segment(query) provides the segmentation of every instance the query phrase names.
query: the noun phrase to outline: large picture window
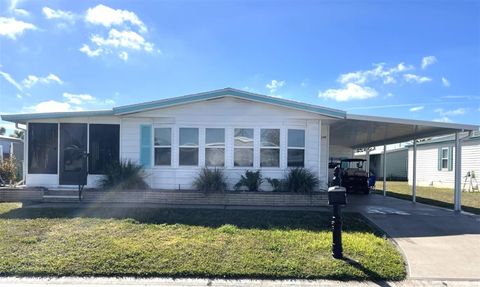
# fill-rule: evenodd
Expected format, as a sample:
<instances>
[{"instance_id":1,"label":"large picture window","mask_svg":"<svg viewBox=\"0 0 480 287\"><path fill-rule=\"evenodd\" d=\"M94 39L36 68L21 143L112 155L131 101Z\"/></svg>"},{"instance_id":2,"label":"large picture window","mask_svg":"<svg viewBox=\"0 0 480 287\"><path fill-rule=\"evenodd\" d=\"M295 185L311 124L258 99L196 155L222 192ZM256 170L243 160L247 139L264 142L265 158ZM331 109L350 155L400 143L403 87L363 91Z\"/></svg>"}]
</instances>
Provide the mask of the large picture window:
<instances>
[{"instance_id":1,"label":"large picture window","mask_svg":"<svg viewBox=\"0 0 480 287\"><path fill-rule=\"evenodd\" d=\"M221 128L206 128L205 133L205 166L215 166L217 167L224 166L225 158L225 129Z\"/></svg>"},{"instance_id":2,"label":"large picture window","mask_svg":"<svg viewBox=\"0 0 480 287\"><path fill-rule=\"evenodd\" d=\"M260 167L279 167L280 163L280 129L261 129L261 133L260 156Z\"/></svg>"},{"instance_id":3,"label":"large picture window","mask_svg":"<svg viewBox=\"0 0 480 287\"><path fill-rule=\"evenodd\" d=\"M199 138L199 132L198 128L179 128L179 165L184 166L197 166L198 164L199 144L198 146Z\"/></svg>"},{"instance_id":4,"label":"large picture window","mask_svg":"<svg viewBox=\"0 0 480 287\"><path fill-rule=\"evenodd\" d=\"M246 128L234 128L234 167L253 167L253 160L254 134L254 130Z\"/></svg>"},{"instance_id":5,"label":"large picture window","mask_svg":"<svg viewBox=\"0 0 480 287\"><path fill-rule=\"evenodd\" d=\"M288 138L287 161L287 167L304 167L305 147L305 131L298 129L288 129Z\"/></svg>"},{"instance_id":6,"label":"large picture window","mask_svg":"<svg viewBox=\"0 0 480 287\"><path fill-rule=\"evenodd\" d=\"M108 166L114 162L119 162L119 138L120 126L115 124L90 124L89 129L89 174L104 174Z\"/></svg>"},{"instance_id":7,"label":"large picture window","mask_svg":"<svg viewBox=\"0 0 480 287\"><path fill-rule=\"evenodd\" d=\"M57 174L58 168L58 124L54 123L30 123L28 126L28 172L31 174Z\"/></svg>"},{"instance_id":8,"label":"large picture window","mask_svg":"<svg viewBox=\"0 0 480 287\"><path fill-rule=\"evenodd\" d=\"M172 152L171 145L171 128L154 128L154 164L157 166L171 166L171 150Z\"/></svg>"}]
</instances>

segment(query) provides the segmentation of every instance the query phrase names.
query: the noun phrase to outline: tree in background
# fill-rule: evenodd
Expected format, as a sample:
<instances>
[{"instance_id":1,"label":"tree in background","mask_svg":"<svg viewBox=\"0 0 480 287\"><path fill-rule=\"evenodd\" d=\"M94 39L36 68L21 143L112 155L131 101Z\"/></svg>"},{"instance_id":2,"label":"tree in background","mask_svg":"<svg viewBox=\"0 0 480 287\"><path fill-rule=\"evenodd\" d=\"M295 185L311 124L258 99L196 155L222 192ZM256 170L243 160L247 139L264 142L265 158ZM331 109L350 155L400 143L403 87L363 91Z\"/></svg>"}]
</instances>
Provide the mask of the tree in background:
<instances>
[{"instance_id":1,"label":"tree in background","mask_svg":"<svg viewBox=\"0 0 480 287\"><path fill-rule=\"evenodd\" d=\"M24 131L22 130L15 130L13 134L9 135L12 137L18 138L23 140L24 138Z\"/></svg>"},{"instance_id":2,"label":"tree in background","mask_svg":"<svg viewBox=\"0 0 480 287\"><path fill-rule=\"evenodd\" d=\"M0 127L0 135L4 135L6 131L7 130L3 127Z\"/></svg>"}]
</instances>

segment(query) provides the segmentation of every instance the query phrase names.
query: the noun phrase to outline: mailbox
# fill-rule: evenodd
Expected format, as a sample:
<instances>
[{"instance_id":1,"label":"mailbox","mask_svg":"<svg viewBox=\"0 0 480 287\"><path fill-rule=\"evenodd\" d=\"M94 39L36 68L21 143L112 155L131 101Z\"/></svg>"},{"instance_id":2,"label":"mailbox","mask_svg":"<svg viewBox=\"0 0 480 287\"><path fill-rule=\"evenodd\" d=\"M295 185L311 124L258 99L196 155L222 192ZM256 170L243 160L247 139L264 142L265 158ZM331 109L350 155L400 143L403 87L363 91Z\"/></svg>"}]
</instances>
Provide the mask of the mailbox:
<instances>
[{"instance_id":1,"label":"mailbox","mask_svg":"<svg viewBox=\"0 0 480 287\"><path fill-rule=\"evenodd\" d=\"M346 205L346 189L343 187L337 186L333 186L335 187L330 187L328 190L328 201L329 205Z\"/></svg>"}]
</instances>

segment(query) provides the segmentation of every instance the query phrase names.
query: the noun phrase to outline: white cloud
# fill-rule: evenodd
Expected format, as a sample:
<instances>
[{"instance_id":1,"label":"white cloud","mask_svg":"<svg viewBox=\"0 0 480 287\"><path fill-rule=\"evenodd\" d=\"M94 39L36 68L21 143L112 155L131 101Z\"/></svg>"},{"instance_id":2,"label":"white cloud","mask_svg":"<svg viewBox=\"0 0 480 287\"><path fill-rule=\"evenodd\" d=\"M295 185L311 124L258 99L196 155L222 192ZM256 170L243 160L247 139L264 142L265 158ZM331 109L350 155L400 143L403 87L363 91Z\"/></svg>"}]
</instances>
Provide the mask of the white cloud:
<instances>
[{"instance_id":1,"label":"white cloud","mask_svg":"<svg viewBox=\"0 0 480 287\"><path fill-rule=\"evenodd\" d=\"M404 74L403 76L406 81L410 83L423 83L432 81L432 79L428 77L415 75L416 74Z\"/></svg>"},{"instance_id":2,"label":"white cloud","mask_svg":"<svg viewBox=\"0 0 480 287\"><path fill-rule=\"evenodd\" d=\"M73 13L69 11L59 10L55 10L48 7L43 7L42 11L46 19L53 20L51 19L58 20L63 20L70 23L74 23L76 18L74 14Z\"/></svg>"},{"instance_id":3,"label":"white cloud","mask_svg":"<svg viewBox=\"0 0 480 287\"><path fill-rule=\"evenodd\" d=\"M368 87L363 87L357 84L353 83L347 83L344 88L338 89L329 89L323 92L319 92L319 97L322 98L333 99L337 101L362 100L375 97L379 94L375 89Z\"/></svg>"},{"instance_id":4,"label":"white cloud","mask_svg":"<svg viewBox=\"0 0 480 287\"><path fill-rule=\"evenodd\" d=\"M0 71L0 75L8 82L11 84L20 91L22 91L23 90L21 85L12 78L10 74L6 73L7 72Z\"/></svg>"},{"instance_id":5,"label":"white cloud","mask_svg":"<svg viewBox=\"0 0 480 287\"><path fill-rule=\"evenodd\" d=\"M18 9L16 8L11 11L16 15L24 17L26 17L30 16L30 13L26 10L22 9Z\"/></svg>"},{"instance_id":6,"label":"white cloud","mask_svg":"<svg viewBox=\"0 0 480 287\"><path fill-rule=\"evenodd\" d=\"M442 116L454 116L463 115L465 114L467 110L464 108L460 108L453 110L445 110L443 108L439 108L434 110L434 112L435 112Z\"/></svg>"},{"instance_id":7,"label":"white cloud","mask_svg":"<svg viewBox=\"0 0 480 287\"><path fill-rule=\"evenodd\" d=\"M424 109L424 106L415 106L417 107L413 107L408 110L411 112L416 112L420 111Z\"/></svg>"},{"instance_id":8,"label":"white cloud","mask_svg":"<svg viewBox=\"0 0 480 287\"><path fill-rule=\"evenodd\" d=\"M92 57L96 57L100 55L103 51L104 50L100 48L93 50L86 44L85 44L78 50L86 54L87 56Z\"/></svg>"},{"instance_id":9,"label":"white cloud","mask_svg":"<svg viewBox=\"0 0 480 287\"><path fill-rule=\"evenodd\" d=\"M48 76L44 77L39 77L32 75L28 75L27 78L22 81L23 86L27 88L31 88L32 87L38 83L43 84L50 84L52 83L63 84L63 82L59 77L55 75L50 73Z\"/></svg>"},{"instance_id":10,"label":"white cloud","mask_svg":"<svg viewBox=\"0 0 480 287\"><path fill-rule=\"evenodd\" d=\"M86 102L91 102L96 100L94 97L89 94L73 94L65 92L64 94L63 92L63 97L67 99L68 103L77 105L81 105Z\"/></svg>"},{"instance_id":11,"label":"white cloud","mask_svg":"<svg viewBox=\"0 0 480 287\"><path fill-rule=\"evenodd\" d=\"M131 31L119 31L115 29L110 29L107 39L95 34L91 37L91 41L100 47L104 46L114 48L124 48L136 50L143 50L147 52L153 52L154 45L146 41L142 36L135 32Z\"/></svg>"},{"instance_id":12,"label":"white cloud","mask_svg":"<svg viewBox=\"0 0 480 287\"><path fill-rule=\"evenodd\" d=\"M402 62L395 66L391 67L386 67L385 63L373 64L373 68L369 70L361 70L340 75L340 76L337 80L338 82L343 84L350 83L360 84L362 85L372 81L380 80L385 84L392 84L396 83L396 79L400 73L410 70L415 68L411 65L406 65Z\"/></svg>"},{"instance_id":13,"label":"white cloud","mask_svg":"<svg viewBox=\"0 0 480 287\"><path fill-rule=\"evenodd\" d=\"M119 58L120 58L125 61L129 60L128 59L128 53L124 51L122 51L118 54Z\"/></svg>"},{"instance_id":14,"label":"white cloud","mask_svg":"<svg viewBox=\"0 0 480 287\"><path fill-rule=\"evenodd\" d=\"M453 121L449 118L445 116L444 116L440 118L433 119L433 121L440 122L442 122L449 123Z\"/></svg>"},{"instance_id":15,"label":"white cloud","mask_svg":"<svg viewBox=\"0 0 480 287\"><path fill-rule=\"evenodd\" d=\"M285 85L285 81L272 80L270 83L266 84L266 88L269 89L270 93L270 94L274 94L277 90Z\"/></svg>"},{"instance_id":16,"label":"white cloud","mask_svg":"<svg viewBox=\"0 0 480 287\"><path fill-rule=\"evenodd\" d=\"M22 35L24 31L29 30L36 30L37 28L35 25L12 18L0 17L0 34L1 36L5 36L11 39L15 40L17 36L18 36Z\"/></svg>"},{"instance_id":17,"label":"white cloud","mask_svg":"<svg viewBox=\"0 0 480 287\"><path fill-rule=\"evenodd\" d=\"M54 100L50 100L48 101L44 101L32 106L26 107L25 110L29 112L45 113L50 112L60 112L80 110L82 109L79 107L72 107L69 103L56 101Z\"/></svg>"},{"instance_id":18,"label":"white cloud","mask_svg":"<svg viewBox=\"0 0 480 287\"><path fill-rule=\"evenodd\" d=\"M436 63L437 62L437 58L434 56L425 56L427 57L423 57L421 65L422 69L426 69L427 67L428 66Z\"/></svg>"},{"instance_id":19,"label":"white cloud","mask_svg":"<svg viewBox=\"0 0 480 287\"><path fill-rule=\"evenodd\" d=\"M450 83L448 79L444 77L442 77L442 83L444 87L450 87L451 84Z\"/></svg>"},{"instance_id":20,"label":"white cloud","mask_svg":"<svg viewBox=\"0 0 480 287\"><path fill-rule=\"evenodd\" d=\"M127 22L134 26L138 27L140 32L143 33L147 32L147 28L143 22L139 18L135 13L127 10L113 9L104 5L100 4L95 7L88 9L86 14L85 21L92 24L98 25L102 25L108 28L115 25L119 26Z\"/></svg>"}]
</instances>

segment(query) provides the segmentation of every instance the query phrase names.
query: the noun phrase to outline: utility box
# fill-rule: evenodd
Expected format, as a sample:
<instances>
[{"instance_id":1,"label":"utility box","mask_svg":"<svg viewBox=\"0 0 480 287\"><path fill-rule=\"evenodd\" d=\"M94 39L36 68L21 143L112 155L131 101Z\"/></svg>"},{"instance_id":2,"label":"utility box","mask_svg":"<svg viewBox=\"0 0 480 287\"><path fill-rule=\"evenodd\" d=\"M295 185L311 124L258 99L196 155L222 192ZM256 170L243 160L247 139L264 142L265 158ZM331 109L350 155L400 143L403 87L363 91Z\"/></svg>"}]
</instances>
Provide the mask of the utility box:
<instances>
[{"instance_id":1,"label":"utility box","mask_svg":"<svg viewBox=\"0 0 480 287\"><path fill-rule=\"evenodd\" d=\"M335 187L330 187L328 190L328 204L331 205L346 205L346 189L343 187L337 186L333 186Z\"/></svg>"}]
</instances>

